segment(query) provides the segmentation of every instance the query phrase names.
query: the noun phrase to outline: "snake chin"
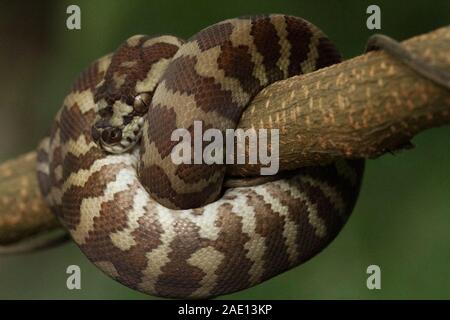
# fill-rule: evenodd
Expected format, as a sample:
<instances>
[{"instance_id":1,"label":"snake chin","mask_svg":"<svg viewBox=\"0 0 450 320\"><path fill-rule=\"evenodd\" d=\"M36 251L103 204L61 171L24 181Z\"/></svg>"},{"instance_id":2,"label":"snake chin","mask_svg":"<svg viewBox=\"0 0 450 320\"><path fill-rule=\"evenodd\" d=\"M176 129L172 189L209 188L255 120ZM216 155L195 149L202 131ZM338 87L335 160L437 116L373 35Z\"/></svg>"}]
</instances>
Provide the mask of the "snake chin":
<instances>
[{"instance_id":1,"label":"snake chin","mask_svg":"<svg viewBox=\"0 0 450 320\"><path fill-rule=\"evenodd\" d=\"M103 142L100 142L100 147L105 151L109 153L115 154L119 154L124 153L132 149L136 144L136 143L131 144L127 141L123 139L120 143L116 144L107 144Z\"/></svg>"}]
</instances>

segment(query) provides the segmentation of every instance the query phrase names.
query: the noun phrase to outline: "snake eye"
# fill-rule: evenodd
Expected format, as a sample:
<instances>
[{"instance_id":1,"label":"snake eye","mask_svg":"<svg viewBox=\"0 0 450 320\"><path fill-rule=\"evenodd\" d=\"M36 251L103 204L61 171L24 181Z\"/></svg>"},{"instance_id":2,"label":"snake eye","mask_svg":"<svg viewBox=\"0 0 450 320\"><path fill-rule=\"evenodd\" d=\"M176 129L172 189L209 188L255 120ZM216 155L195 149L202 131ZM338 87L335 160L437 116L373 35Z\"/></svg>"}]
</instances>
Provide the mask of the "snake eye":
<instances>
[{"instance_id":1,"label":"snake eye","mask_svg":"<svg viewBox=\"0 0 450 320\"><path fill-rule=\"evenodd\" d=\"M136 113L141 114L141 115L146 113L150 104L151 100L151 95L148 93L140 93L142 94L138 94L134 99L134 102L133 107Z\"/></svg>"},{"instance_id":2,"label":"snake eye","mask_svg":"<svg viewBox=\"0 0 450 320\"><path fill-rule=\"evenodd\" d=\"M122 131L118 128L109 128L102 131L102 140L107 143L109 144L113 143L116 143L120 141L122 137Z\"/></svg>"}]
</instances>

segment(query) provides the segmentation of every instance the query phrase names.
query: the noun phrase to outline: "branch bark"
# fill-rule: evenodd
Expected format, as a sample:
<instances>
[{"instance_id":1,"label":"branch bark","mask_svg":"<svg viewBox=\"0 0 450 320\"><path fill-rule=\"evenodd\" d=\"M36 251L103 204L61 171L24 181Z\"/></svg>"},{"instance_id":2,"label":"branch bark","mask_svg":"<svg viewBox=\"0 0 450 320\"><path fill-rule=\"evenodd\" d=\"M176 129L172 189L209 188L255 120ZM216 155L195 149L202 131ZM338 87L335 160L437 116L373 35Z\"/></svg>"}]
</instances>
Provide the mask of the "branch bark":
<instances>
[{"instance_id":1,"label":"branch bark","mask_svg":"<svg viewBox=\"0 0 450 320\"><path fill-rule=\"evenodd\" d=\"M338 157L355 158L375 158L389 151L395 150L407 144L414 135L426 129L450 123L450 92L419 75L401 62L381 51L377 51L361 55L341 63L309 74L293 77L286 80L277 82L261 91L244 113L238 126L242 128L278 128L280 136L280 169L292 169L303 166L325 164ZM450 73L450 25L427 34L412 38L402 43L404 47L429 63ZM227 167L229 173L235 175L250 175L259 173L260 165L237 165Z\"/></svg>"},{"instance_id":2,"label":"branch bark","mask_svg":"<svg viewBox=\"0 0 450 320\"><path fill-rule=\"evenodd\" d=\"M292 169L303 166L325 164L339 157L354 158L373 158L403 146L416 134L426 129L450 123L450 92L415 73L401 62L383 52L371 52L321 70L275 83L257 95L240 120L239 127L244 129L253 128L280 129L280 169ZM39 193L35 173L35 153L31 152L0 165L0 245L15 243L32 235L60 227L58 223L45 204ZM402 42L404 46L429 63L450 72L450 26ZM259 174L259 165L233 165L226 168L229 174L245 176Z\"/></svg>"},{"instance_id":3,"label":"branch bark","mask_svg":"<svg viewBox=\"0 0 450 320\"><path fill-rule=\"evenodd\" d=\"M36 156L36 152L30 152L15 159L6 162L0 165L0 245L10 244L48 230L58 227L59 223L50 211L39 191L35 170Z\"/></svg>"}]
</instances>

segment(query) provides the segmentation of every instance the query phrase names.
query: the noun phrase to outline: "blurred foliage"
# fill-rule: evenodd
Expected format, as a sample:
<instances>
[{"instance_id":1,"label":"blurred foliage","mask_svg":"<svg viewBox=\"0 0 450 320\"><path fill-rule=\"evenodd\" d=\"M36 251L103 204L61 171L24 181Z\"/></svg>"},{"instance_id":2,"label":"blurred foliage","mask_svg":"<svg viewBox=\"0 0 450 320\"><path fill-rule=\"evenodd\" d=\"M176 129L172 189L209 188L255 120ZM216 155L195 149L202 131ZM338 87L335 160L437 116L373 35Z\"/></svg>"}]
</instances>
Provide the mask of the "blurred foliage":
<instances>
[{"instance_id":1,"label":"blurred foliage","mask_svg":"<svg viewBox=\"0 0 450 320\"><path fill-rule=\"evenodd\" d=\"M374 32L366 29L366 9L369 4L378 4L382 11L382 33L401 40L447 25L450 19L450 4L449 0L430 1L307 1L295 0L263 1L259 0L195 1L168 0L164 1L114 1L108 0L19 2L2 0L0 9L0 162L32 149L47 130L54 115L75 76L93 60L115 49L120 43L133 34L173 34L187 38L202 28L227 18L258 13L283 13L303 17L317 25L335 42L346 59L359 54L364 50L366 38ZM449 126L424 132L414 139L415 149L369 161L359 201L350 220L336 240L323 252L305 264L253 288L223 297L233 299L373 299L450 298L450 143ZM84 256L73 243L58 248L28 255L0 257L0 299L28 298L63 298L148 299L152 298L122 286L101 273ZM66 9L69 4L79 4L82 12L82 28L79 32L66 30ZM72 264L80 265L82 270L82 291L70 291L66 289L66 267ZM372 264L378 264L382 270L382 290L369 291L366 287L366 267Z\"/></svg>"}]
</instances>

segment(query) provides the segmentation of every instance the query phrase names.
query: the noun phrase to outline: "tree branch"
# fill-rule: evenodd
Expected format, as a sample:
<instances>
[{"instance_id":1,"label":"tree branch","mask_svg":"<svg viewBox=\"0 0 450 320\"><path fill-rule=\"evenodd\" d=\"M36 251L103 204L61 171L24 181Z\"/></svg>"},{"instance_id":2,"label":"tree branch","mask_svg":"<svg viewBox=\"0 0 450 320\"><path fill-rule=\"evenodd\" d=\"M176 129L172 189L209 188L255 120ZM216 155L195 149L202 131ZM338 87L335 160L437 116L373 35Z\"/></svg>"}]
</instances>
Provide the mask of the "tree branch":
<instances>
[{"instance_id":1,"label":"tree branch","mask_svg":"<svg viewBox=\"0 0 450 320\"><path fill-rule=\"evenodd\" d=\"M355 158L374 158L403 146L416 134L426 129L450 123L450 92L419 75L401 62L381 51L375 51L353 58L337 65L275 83L261 91L246 110L240 120L239 128L278 128L280 132L280 168L289 169L311 165L324 164L338 157ZM450 25L427 34L412 38L402 43L404 47L429 63L450 73ZM229 173L235 175L259 174L259 165L234 165L227 168Z\"/></svg>"},{"instance_id":2,"label":"tree branch","mask_svg":"<svg viewBox=\"0 0 450 320\"><path fill-rule=\"evenodd\" d=\"M5 244L14 243L20 240L56 227L60 225L51 213L39 191L37 182L35 166L36 162L36 152L30 152L15 159L6 162L0 165L0 244Z\"/></svg>"},{"instance_id":3,"label":"tree branch","mask_svg":"<svg viewBox=\"0 0 450 320\"><path fill-rule=\"evenodd\" d=\"M450 123L450 95L449 91L420 76L401 62L382 52L371 52L330 67L275 83L262 91L244 113L239 124L240 128L280 129L280 169L291 169L303 166L325 164L339 157L354 158L374 158L386 152L402 147L416 134L426 129ZM35 234L57 228L59 224L44 203L38 190L35 172L35 153L31 152L0 165L0 244L14 243ZM450 27L445 27L403 42L406 48L431 64L450 72ZM226 168L231 175L253 175L259 173L259 165L233 165Z\"/></svg>"}]
</instances>

